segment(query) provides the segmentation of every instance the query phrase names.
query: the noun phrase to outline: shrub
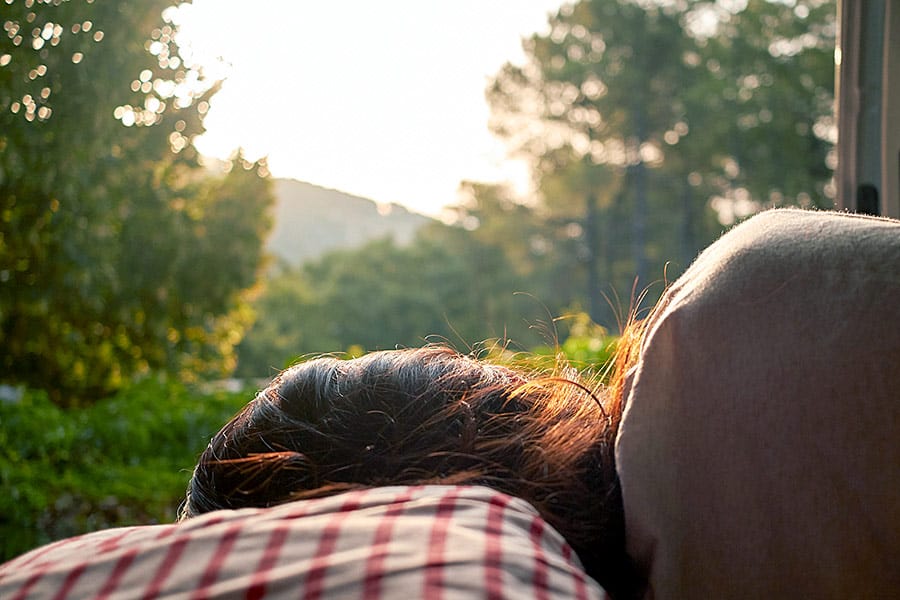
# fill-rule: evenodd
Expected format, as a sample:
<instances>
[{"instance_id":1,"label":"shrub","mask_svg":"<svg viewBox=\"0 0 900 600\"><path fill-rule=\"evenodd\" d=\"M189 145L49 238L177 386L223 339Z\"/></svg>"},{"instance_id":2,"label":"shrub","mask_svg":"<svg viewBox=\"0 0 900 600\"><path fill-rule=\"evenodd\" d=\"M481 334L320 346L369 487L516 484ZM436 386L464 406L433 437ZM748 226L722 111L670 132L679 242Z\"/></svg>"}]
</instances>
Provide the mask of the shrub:
<instances>
[{"instance_id":1,"label":"shrub","mask_svg":"<svg viewBox=\"0 0 900 600\"><path fill-rule=\"evenodd\" d=\"M172 521L186 486L193 464L213 433L251 397L252 393L196 393L178 385L148 379L112 397L85 409L65 411L52 404L42 392L26 392L19 401L0 403L0 545L0 562L30 549L53 540L103 528Z\"/></svg>"}]
</instances>

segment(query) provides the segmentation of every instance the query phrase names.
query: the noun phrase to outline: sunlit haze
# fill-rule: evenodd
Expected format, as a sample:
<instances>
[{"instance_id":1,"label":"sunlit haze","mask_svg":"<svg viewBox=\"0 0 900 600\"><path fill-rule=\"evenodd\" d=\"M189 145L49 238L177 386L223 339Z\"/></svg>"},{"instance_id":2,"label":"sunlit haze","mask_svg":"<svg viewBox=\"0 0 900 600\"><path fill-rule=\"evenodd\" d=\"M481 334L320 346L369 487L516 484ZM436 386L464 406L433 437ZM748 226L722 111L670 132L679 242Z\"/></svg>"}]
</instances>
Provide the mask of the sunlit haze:
<instances>
[{"instance_id":1,"label":"sunlit haze","mask_svg":"<svg viewBox=\"0 0 900 600\"><path fill-rule=\"evenodd\" d=\"M508 160L505 145L490 134L484 88L505 61L522 61L521 38L546 29L548 14L559 7L561 0L456 0L447 3L412 0L317 2L302 0L196 0L179 11L183 41L190 41L195 57L210 65L218 55L226 62L220 73L228 78L213 100L206 122L208 132L196 143L203 155L224 158L239 146L252 158L267 155L272 175L302 180L388 203L397 202L419 212L436 215L441 207L456 202L460 180L510 181L521 190L527 177L523 164Z\"/></svg>"}]
</instances>

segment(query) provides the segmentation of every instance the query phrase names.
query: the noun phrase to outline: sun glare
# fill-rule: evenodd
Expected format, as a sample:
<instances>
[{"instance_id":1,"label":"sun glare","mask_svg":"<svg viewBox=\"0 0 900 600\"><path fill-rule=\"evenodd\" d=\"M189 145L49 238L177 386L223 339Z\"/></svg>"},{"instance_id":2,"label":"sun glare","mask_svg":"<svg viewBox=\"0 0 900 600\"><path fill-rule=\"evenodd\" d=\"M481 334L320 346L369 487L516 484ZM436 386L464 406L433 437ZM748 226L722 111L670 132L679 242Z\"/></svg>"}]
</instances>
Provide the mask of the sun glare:
<instances>
[{"instance_id":1,"label":"sun glare","mask_svg":"<svg viewBox=\"0 0 900 600\"><path fill-rule=\"evenodd\" d=\"M249 3L232 0L196 0L172 15L185 55L193 62L205 65L206 73L226 78L220 92L211 100L206 134L196 141L201 154L223 159L240 146L249 157L269 156L269 167L275 176L299 179L388 203L397 202L423 213L438 214L442 206L456 202L457 189L461 180L510 181L519 191L528 187L524 168L508 162L503 144L490 135L484 90L490 77L507 61L521 62L521 38L545 29L548 14L559 6L559 0L508 0L486 3L470 0L444 4L411 1L320 3L273 0Z\"/></svg>"}]
</instances>

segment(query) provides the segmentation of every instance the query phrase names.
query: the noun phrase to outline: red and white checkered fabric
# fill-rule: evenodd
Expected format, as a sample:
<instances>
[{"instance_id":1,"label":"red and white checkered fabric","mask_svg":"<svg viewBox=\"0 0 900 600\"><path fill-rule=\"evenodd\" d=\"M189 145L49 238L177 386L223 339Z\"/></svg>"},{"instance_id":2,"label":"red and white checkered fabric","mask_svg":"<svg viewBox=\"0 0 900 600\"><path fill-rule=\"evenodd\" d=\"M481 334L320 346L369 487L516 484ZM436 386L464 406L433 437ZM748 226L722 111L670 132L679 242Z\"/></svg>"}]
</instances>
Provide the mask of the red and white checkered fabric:
<instances>
[{"instance_id":1,"label":"red and white checkered fabric","mask_svg":"<svg viewBox=\"0 0 900 600\"><path fill-rule=\"evenodd\" d=\"M292 598L437 599L470 598L605 599L604 591L585 575L570 546L524 501L483 487L461 486L382 487L350 492L332 497L296 502L272 508L214 512L178 524L122 528L87 534L41 547L0 566L0 599L9 600L32 598Z\"/></svg>"}]
</instances>

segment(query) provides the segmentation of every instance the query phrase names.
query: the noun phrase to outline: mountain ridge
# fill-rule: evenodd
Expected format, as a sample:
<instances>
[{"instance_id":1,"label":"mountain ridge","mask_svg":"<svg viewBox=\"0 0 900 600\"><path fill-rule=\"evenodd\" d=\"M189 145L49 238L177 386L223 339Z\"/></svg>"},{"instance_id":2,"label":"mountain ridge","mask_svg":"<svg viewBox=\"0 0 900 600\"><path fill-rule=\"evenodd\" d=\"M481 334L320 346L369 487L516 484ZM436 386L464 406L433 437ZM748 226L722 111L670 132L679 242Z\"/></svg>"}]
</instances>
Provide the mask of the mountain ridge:
<instances>
[{"instance_id":1,"label":"mountain ridge","mask_svg":"<svg viewBox=\"0 0 900 600\"><path fill-rule=\"evenodd\" d=\"M398 245L410 244L419 228L434 220L395 203L381 204L369 199L294 179L274 179L275 203L273 207L273 227L265 245L271 254L293 266L315 259L332 250L357 248L372 240L391 236Z\"/></svg>"}]
</instances>

